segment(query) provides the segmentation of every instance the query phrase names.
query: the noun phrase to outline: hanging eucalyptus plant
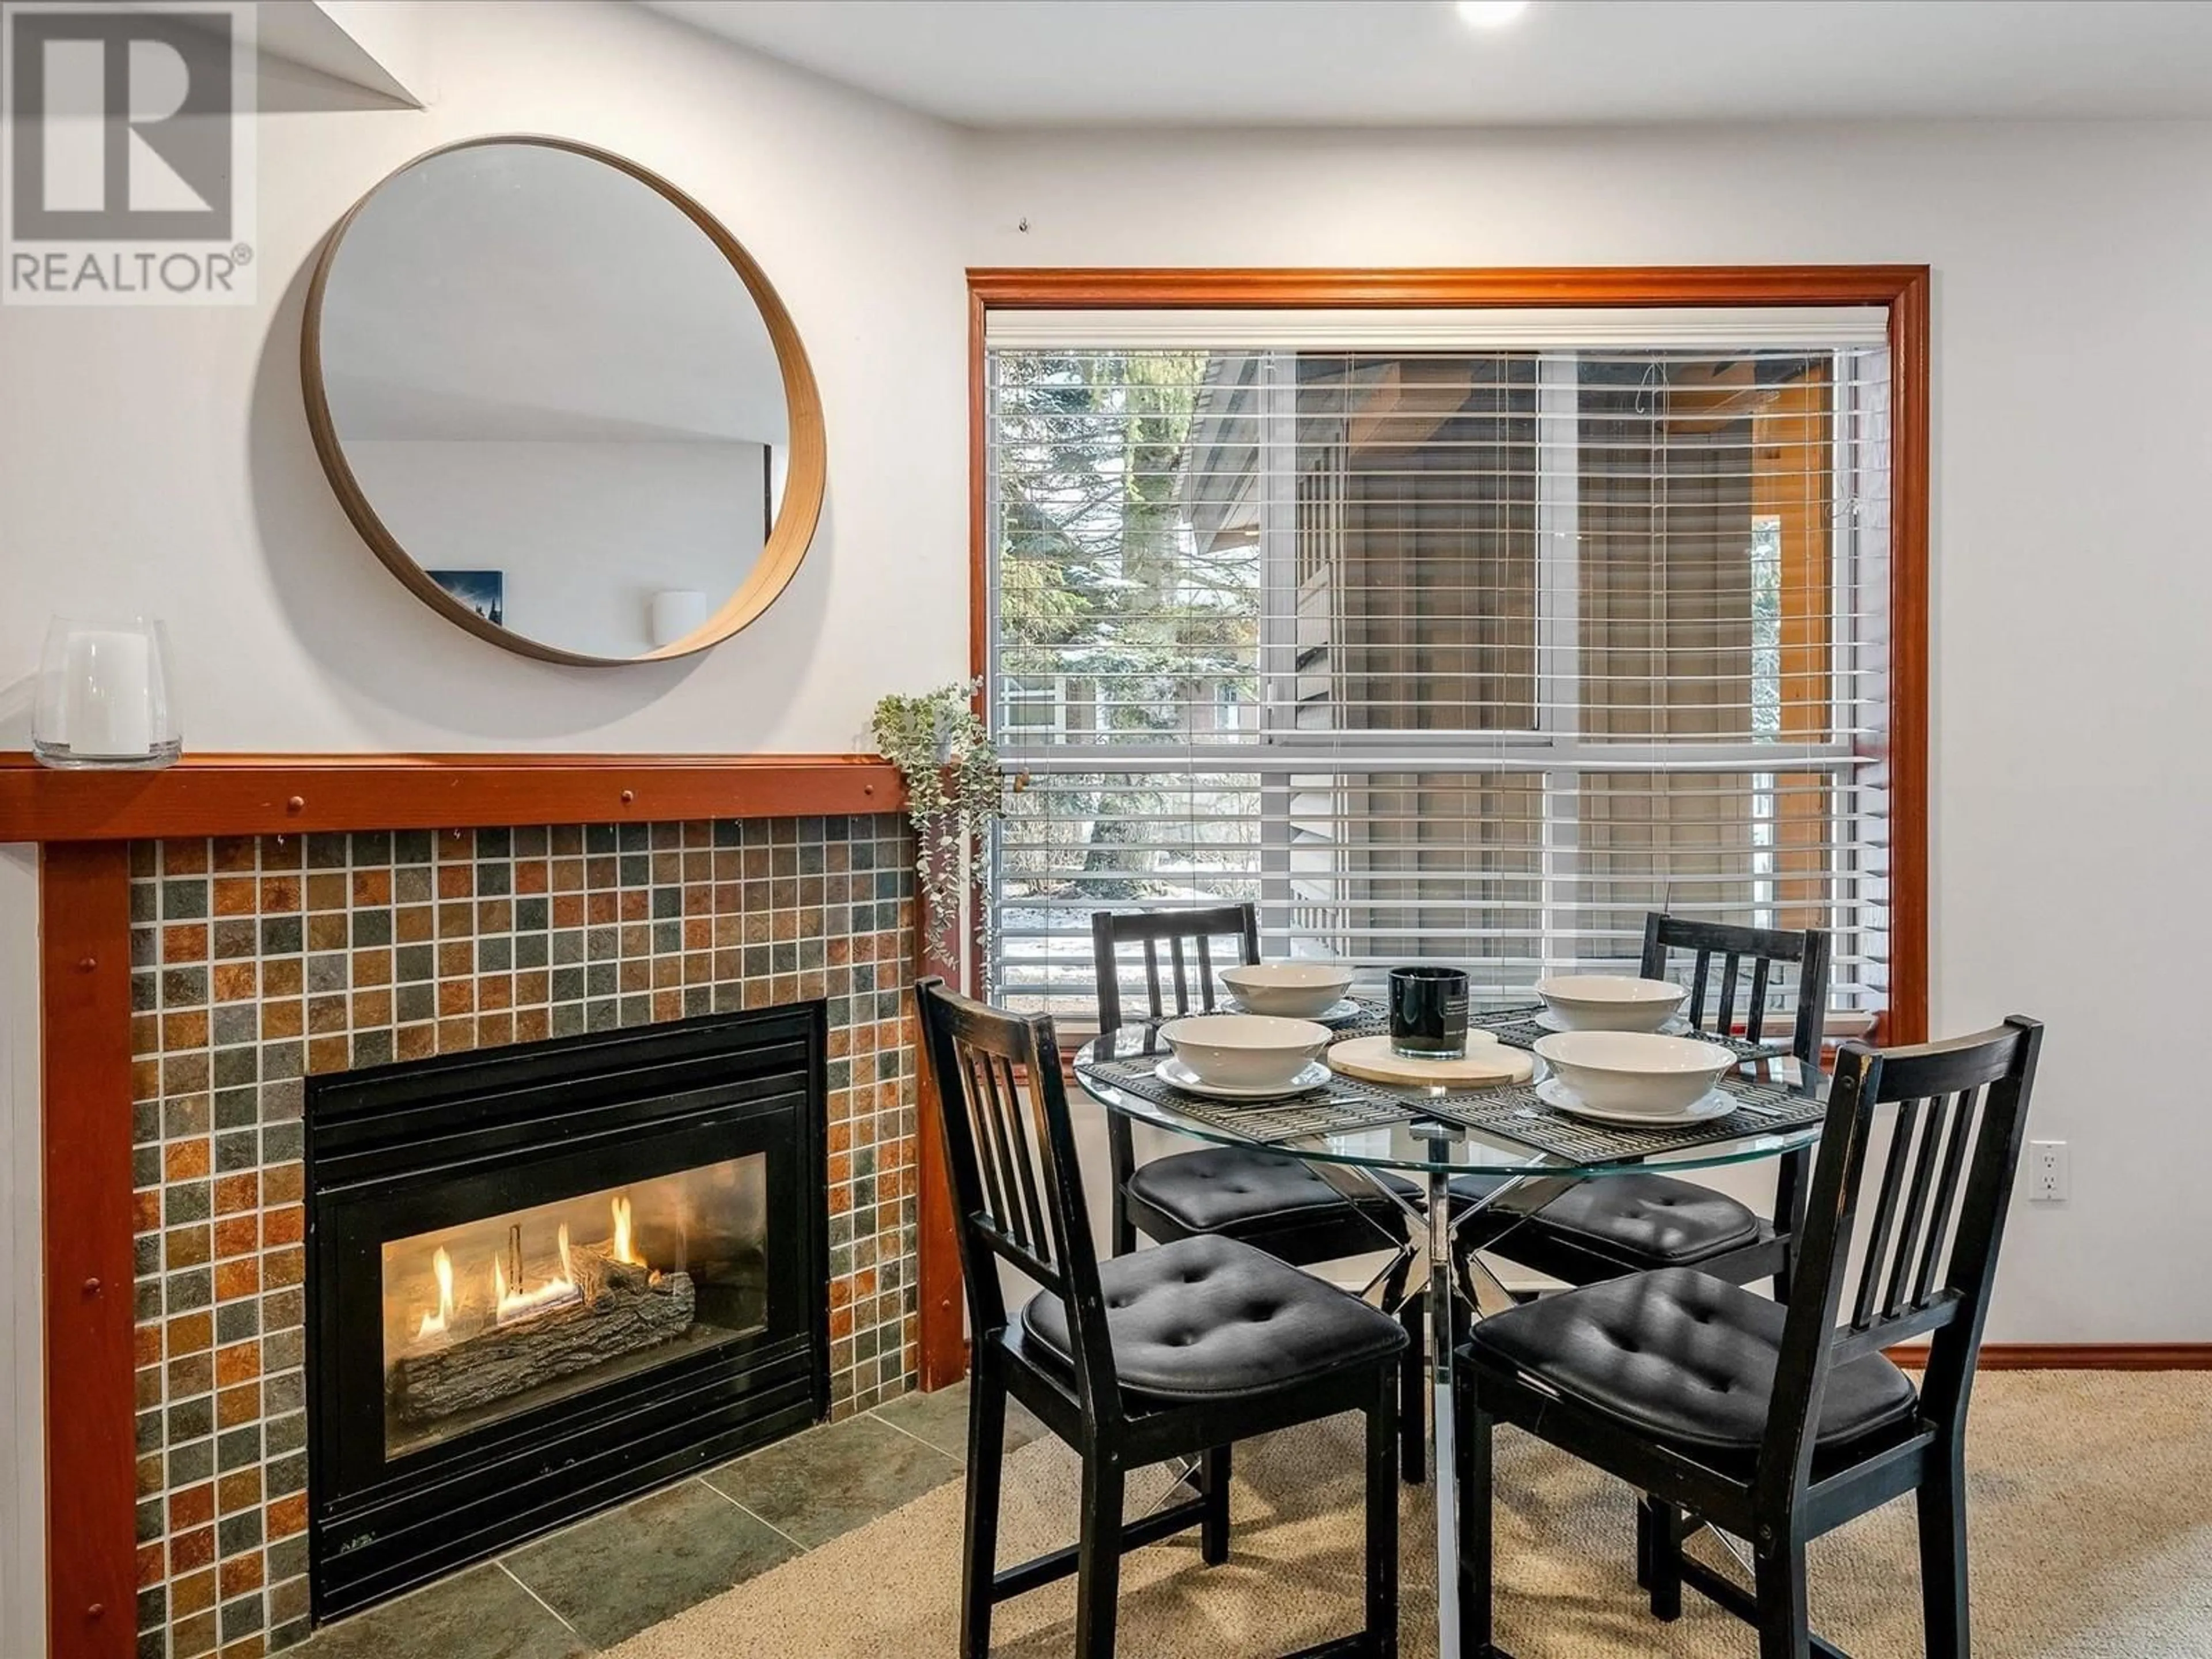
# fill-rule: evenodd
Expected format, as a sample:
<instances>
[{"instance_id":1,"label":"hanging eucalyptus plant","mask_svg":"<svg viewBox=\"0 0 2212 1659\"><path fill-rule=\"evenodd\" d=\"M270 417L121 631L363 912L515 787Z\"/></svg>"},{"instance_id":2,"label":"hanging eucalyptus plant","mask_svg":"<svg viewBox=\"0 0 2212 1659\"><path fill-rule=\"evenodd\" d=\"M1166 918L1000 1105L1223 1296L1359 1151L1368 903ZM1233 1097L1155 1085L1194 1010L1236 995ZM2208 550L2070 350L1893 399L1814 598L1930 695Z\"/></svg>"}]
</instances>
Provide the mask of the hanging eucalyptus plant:
<instances>
[{"instance_id":1,"label":"hanging eucalyptus plant","mask_svg":"<svg viewBox=\"0 0 2212 1659\"><path fill-rule=\"evenodd\" d=\"M921 695L887 695L876 704L871 726L878 750L899 769L907 787L908 815L917 834L918 873L927 914L928 940L944 957L955 957L963 884L963 862L980 894L994 828L1003 809L1006 784L987 726L972 706L980 679L943 686ZM988 933L991 915L987 903L978 908Z\"/></svg>"}]
</instances>

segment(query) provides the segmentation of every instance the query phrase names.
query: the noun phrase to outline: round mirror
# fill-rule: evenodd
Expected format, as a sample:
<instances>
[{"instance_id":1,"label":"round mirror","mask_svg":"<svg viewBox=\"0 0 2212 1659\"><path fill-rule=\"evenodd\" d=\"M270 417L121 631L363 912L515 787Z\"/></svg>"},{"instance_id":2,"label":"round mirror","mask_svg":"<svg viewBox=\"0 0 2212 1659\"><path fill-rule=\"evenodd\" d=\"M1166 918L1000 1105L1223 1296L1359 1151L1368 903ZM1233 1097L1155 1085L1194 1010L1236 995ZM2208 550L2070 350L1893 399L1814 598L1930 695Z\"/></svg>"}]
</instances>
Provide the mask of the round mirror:
<instances>
[{"instance_id":1,"label":"round mirror","mask_svg":"<svg viewBox=\"0 0 2212 1659\"><path fill-rule=\"evenodd\" d=\"M417 594L464 627L520 653L562 662L599 663L680 657L723 641L765 611L795 572L819 517L825 468L820 412L811 371L792 322L763 272L720 222L674 186L618 156L566 141L532 137L473 140L421 156L378 185L337 226L321 254L307 300L301 368L316 447L343 507L378 555Z\"/></svg>"}]
</instances>

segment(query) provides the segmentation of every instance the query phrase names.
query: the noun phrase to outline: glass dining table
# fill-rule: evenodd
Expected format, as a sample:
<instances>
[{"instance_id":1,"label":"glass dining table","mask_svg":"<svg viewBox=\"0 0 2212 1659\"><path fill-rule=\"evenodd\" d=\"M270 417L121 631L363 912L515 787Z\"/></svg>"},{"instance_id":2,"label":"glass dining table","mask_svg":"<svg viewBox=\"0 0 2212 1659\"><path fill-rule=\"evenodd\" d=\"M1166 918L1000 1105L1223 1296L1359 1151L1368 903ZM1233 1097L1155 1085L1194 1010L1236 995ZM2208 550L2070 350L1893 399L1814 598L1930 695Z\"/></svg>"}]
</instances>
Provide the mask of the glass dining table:
<instances>
[{"instance_id":1,"label":"glass dining table","mask_svg":"<svg viewBox=\"0 0 2212 1659\"><path fill-rule=\"evenodd\" d=\"M1819 1136L1817 1088L1807 1089L1792 1060L1746 1046L1746 1067L1782 1073L1781 1084L1731 1073L1719 1086L1737 1099L1735 1111L1701 1128L1692 1145L1670 1144L1690 1137L1580 1125L1536 1101L1528 1087L1482 1091L1384 1085L1339 1079L1308 1094L1250 1104L1195 1099L1153 1078L1153 1066L1170 1056L1154 1024L1110 1031L1078 1050L1073 1067L1083 1092L1110 1113L1183 1137L1215 1145L1258 1147L1300 1158L1338 1190L1372 1211L1378 1192L1403 1231L1394 1237L1378 1229L1376 1249L1391 1251L1391 1261L1369 1280L1364 1294L1384 1307L1426 1289L1433 1397L1432 1482L1436 1510L1439 1653L1458 1651L1456 1508L1452 1389L1454 1310L1480 1319L1486 1287L1495 1306L1508 1295L1473 1251L1455 1250L1455 1237L1478 1216L1489 1218L1484 1242L1579 1182L1631 1172L1675 1174L1778 1158L1810 1146Z\"/></svg>"}]
</instances>

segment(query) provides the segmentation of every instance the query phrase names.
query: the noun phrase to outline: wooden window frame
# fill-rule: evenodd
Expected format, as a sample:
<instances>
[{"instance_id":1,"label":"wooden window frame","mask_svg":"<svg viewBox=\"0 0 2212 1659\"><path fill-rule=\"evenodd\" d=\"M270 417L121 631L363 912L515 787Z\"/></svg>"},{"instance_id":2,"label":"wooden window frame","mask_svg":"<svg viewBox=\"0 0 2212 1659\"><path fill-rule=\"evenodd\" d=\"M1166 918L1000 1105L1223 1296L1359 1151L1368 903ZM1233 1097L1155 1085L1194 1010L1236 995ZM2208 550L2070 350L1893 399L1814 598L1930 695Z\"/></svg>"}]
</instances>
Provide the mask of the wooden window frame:
<instances>
[{"instance_id":1,"label":"wooden window frame","mask_svg":"<svg viewBox=\"0 0 2212 1659\"><path fill-rule=\"evenodd\" d=\"M991 310L1653 307L1881 306L1887 313L1890 356L1890 720L1887 760L1891 800L1889 997L1875 1038L1892 1044L1925 1041L1928 1008L1928 619L1929 503L1929 268L1925 264L1437 269L1159 268L972 268L967 272L969 305L970 673L987 672L989 646L986 328ZM972 984L981 966L971 941L969 964Z\"/></svg>"}]
</instances>

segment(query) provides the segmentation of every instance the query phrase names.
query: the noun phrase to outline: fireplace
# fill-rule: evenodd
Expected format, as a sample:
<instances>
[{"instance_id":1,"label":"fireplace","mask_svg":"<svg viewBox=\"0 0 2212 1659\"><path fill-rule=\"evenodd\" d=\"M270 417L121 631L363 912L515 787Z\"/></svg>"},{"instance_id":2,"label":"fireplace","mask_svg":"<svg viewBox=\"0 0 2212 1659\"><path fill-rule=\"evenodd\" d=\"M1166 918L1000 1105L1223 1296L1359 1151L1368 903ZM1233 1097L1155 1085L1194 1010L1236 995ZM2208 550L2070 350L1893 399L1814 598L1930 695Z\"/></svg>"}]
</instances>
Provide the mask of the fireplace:
<instances>
[{"instance_id":1,"label":"fireplace","mask_svg":"<svg viewBox=\"0 0 2212 1659\"><path fill-rule=\"evenodd\" d=\"M340 1615L613 1501L818 1420L830 1407L823 1111L827 1010L817 1001L547 1041L310 1078L307 1095L311 1422L309 1545L314 1616Z\"/></svg>"}]
</instances>

